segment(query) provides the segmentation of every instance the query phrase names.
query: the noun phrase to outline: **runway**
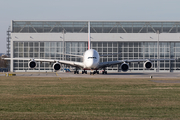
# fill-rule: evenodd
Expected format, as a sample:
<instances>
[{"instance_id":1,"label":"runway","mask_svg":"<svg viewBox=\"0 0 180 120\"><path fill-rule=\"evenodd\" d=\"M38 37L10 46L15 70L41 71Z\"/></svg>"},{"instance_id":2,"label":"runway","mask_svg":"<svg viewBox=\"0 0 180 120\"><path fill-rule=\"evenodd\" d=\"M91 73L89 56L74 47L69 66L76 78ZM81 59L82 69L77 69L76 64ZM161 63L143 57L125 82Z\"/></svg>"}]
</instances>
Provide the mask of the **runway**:
<instances>
[{"instance_id":1,"label":"runway","mask_svg":"<svg viewBox=\"0 0 180 120\"><path fill-rule=\"evenodd\" d=\"M66 77L77 77L94 78L150 78L151 75L154 78L180 78L180 73L136 73L132 72L120 73L116 72L110 73L103 75L105 74L96 74L92 75L88 74L75 74L72 72L49 72L45 73L41 72L37 73L38 72L32 73L24 72L18 73L20 72L15 72L17 73L13 73L17 76L35 77L63 77L61 78ZM0 76L5 76L5 73L1 73Z\"/></svg>"}]
</instances>

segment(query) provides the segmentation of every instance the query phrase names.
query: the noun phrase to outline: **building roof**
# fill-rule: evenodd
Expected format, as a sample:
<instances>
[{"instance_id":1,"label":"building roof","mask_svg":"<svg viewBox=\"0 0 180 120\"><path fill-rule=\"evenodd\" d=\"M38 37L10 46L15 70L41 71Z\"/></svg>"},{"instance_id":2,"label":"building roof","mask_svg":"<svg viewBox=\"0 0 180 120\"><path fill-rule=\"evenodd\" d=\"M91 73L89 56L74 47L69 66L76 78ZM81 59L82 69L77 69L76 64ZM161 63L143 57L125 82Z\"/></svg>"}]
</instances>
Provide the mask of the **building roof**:
<instances>
[{"instance_id":1,"label":"building roof","mask_svg":"<svg viewBox=\"0 0 180 120\"><path fill-rule=\"evenodd\" d=\"M62 33L63 31L69 33L88 33L88 22L90 22L90 29L91 33L155 33L158 31L161 33L180 33L180 21L99 21L94 20L90 21L87 20L83 21L76 21L78 20L73 21L67 20L68 21L61 20L63 21L30 21L26 20L28 21L12 21L12 33Z\"/></svg>"}]
</instances>

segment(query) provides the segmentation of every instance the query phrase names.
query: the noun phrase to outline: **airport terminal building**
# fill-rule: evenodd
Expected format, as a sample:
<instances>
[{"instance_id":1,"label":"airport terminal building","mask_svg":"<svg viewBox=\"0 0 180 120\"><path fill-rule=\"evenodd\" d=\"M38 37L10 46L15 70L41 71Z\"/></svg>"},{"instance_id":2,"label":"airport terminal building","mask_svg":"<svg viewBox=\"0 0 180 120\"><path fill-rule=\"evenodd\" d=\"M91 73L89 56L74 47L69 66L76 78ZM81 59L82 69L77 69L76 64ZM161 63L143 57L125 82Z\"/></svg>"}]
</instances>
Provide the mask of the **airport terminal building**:
<instances>
[{"instance_id":1,"label":"airport terminal building","mask_svg":"<svg viewBox=\"0 0 180 120\"><path fill-rule=\"evenodd\" d=\"M162 59L167 59L180 57L180 21L12 21L11 44L11 58L30 58L53 59L57 59L75 61L82 61L81 58L65 55L65 54L69 54L82 55L88 48L88 34L90 34L91 44L91 48L92 48L98 51L100 55L106 54L117 53L122 53L117 55L111 56L101 57L100 62L130 59ZM164 72L180 72L180 60L175 61L167 61L153 62L153 68L149 70L145 70L142 63L131 63L129 71L134 72L144 72L148 71L157 72L155 71ZM51 63L45 62L37 62L37 66L36 69L28 69L28 61L20 60L11 60L11 65L10 70L15 72L34 71L40 72L51 71L53 70ZM115 66L108 67L106 71L121 72L120 65L113 65ZM67 65L63 66L67 68L73 69L74 68Z\"/></svg>"}]
</instances>

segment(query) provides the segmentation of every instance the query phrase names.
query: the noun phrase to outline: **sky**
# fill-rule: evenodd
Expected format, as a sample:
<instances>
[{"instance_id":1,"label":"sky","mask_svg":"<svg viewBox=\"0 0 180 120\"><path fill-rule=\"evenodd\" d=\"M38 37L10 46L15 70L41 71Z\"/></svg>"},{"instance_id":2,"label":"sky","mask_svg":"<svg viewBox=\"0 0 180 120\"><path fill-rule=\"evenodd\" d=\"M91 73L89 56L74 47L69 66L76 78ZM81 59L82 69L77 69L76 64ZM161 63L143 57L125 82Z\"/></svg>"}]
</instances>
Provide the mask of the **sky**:
<instances>
[{"instance_id":1,"label":"sky","mask_svg":"<svg viewBox=\"0 0 180 120\"><path fill-rule=\"evenodd\" d=\"M118 20L126 20L130 21L137 20L173 20L180 21L180 0L0 0L0 43L1 41L0 48L0 53L6 53L6 36L7 38L6 32L11 23L12 20Z\"/></svg>"}]
</instances>

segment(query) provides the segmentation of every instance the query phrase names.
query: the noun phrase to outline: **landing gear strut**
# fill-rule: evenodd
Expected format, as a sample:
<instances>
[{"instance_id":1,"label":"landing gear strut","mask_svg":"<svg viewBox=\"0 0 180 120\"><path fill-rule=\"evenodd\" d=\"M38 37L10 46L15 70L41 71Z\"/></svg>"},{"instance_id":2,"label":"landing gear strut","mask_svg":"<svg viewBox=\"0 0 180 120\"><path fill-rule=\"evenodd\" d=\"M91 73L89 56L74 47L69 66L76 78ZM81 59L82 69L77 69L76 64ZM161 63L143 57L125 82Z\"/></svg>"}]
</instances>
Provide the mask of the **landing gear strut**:
<instances>
[{"instance_id":1,"label":"landing gear strut","mask_svg":"<svg viewBox=\"0 0 180 120\"><path fill-rule=\"evenodd\" d=\"M82 71L82 74L87 74L87 71L83 70L85 71Z\"/></svg>"},{"instance_id":2,"label":"landing gear strut","mask_svg":"<svg viewBox=\"0 0 180 120\"><path fill-rule=\"evenodd\" d=\"M103 69L102 74L107 74L107 72L104 67L104 71Z\"/></svg>"},{"instance_id":3,"label":"landing gear strut","mask_svg":"<svg viewBox=\"0 0 180 120\"><path fill-rule=\"evenodd\" d=\"M75 69L74 74L79 74L79 72L76 67L76 71Z\"/></svg>"}]
</instances>

